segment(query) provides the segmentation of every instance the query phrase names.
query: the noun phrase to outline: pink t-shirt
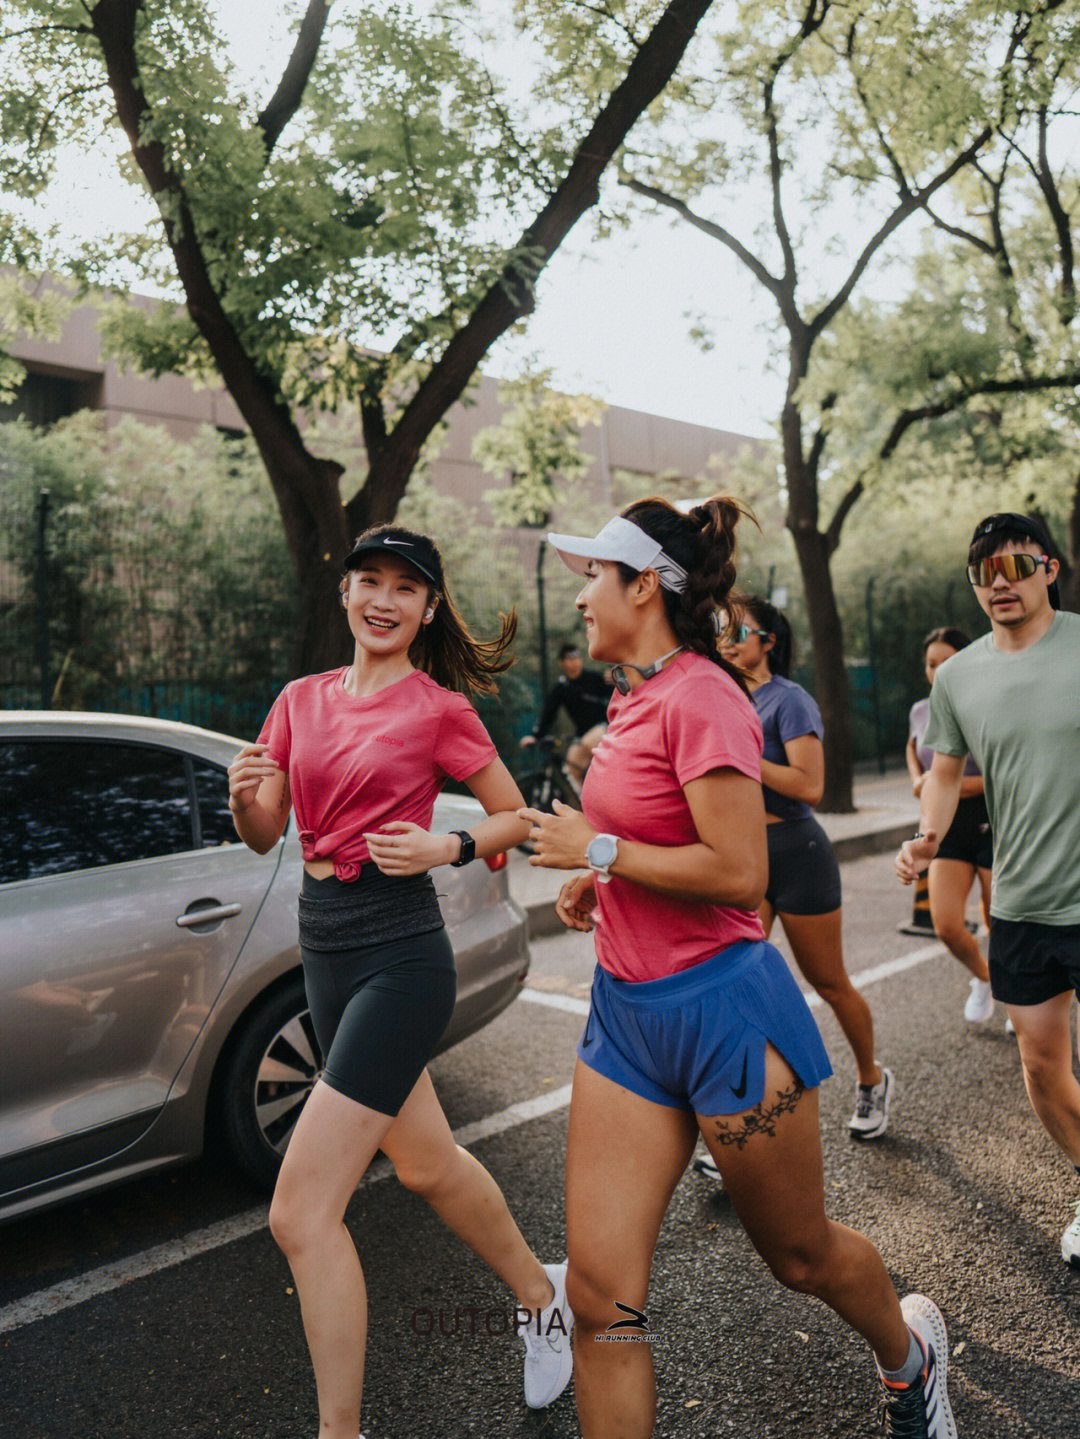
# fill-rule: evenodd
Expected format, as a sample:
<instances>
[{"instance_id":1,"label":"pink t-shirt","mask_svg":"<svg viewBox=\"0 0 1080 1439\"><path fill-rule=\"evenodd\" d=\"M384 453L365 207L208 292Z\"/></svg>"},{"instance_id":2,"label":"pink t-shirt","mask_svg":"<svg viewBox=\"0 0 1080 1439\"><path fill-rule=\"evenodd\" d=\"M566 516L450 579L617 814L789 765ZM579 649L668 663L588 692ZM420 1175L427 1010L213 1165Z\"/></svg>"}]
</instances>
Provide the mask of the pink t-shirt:
<instances>
[{"instance_id":1,"label":"pink t-shirt","mask_svg":"<svg viewBox=\"0 0 1080 1439\"><path fill-rule=\"evenodd\" d=\"M584 813L594 830L657 846L685 846L699 841L683 786L713 770L731 768L759 782L763 731L752 704L731 677L704 656L684 652L627 696L615 695L609 704L609 726L589 765L583 790ZM608 883L596 883L599 916L595 939L598 962L618 979L648 982L699 963L739 940L761 940L764 934L755 912L670 897L613 875Z\"/></svg>"},{"instance_id":2,"label":"pink t-shirt","mask_svg":"<svg viewBox=\"0 0 1080 1439\"><path fill-rule=\"evenodd\" d=\"M355 880L369 855L363 832L375 832L387 821L406 821L429 827L435 799L448 777L463 781L496 758L498 754L477 714L465 696L442 687L419 669L370 696L352 697L344 688L345 667L291 681L275 700L257 740L268 745L270 758L287 772L304 860L332 859L338 879Z\"/></svg>"}]
</instances>

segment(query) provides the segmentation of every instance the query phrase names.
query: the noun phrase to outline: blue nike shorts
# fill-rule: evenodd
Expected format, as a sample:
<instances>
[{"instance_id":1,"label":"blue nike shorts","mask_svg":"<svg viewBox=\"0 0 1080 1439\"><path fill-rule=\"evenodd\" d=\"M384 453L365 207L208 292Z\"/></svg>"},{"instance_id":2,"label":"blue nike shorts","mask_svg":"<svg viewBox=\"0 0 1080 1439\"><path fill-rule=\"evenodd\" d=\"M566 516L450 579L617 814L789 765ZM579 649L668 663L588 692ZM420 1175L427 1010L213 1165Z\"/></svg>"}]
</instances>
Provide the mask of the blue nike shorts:
<instances>
[{"instance_id":1,"label":"blue nike shorts","mask_svg":"<svg viewBox=\"0 0 1080 1439\"><path fill-rule=\"evenodd\" d=\"M778 949L764 941L739 941L700 964L653 981L623 982L597 965L592 987L590 1012L577 1052L582 1062L614 1082L653 1102L707 1116L739 1113L753 1108L764 1099L765 1046L772 1043L805 1088L814 1088L833 1073L820 1033L804 998Z\"/></svg>"}]
</instances>

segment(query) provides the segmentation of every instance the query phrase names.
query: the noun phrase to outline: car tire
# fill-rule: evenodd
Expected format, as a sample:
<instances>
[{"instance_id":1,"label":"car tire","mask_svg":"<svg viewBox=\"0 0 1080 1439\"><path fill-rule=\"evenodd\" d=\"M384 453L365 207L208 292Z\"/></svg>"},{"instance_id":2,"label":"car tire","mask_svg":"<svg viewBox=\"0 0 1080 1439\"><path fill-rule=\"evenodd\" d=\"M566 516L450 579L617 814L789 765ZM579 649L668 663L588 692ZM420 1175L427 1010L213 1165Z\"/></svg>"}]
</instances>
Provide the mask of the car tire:
<instances>
[{"instance_id":1,"label":"car tire","mask_svg":"<svg viewBox=\"0 0 1080 1439\"><path fill-rule=\"evenodd\" d=\"M243 1020L233 1039L222 1071L218 1099L218 1129L232 1159L250 1182L263 1191L272 1190L290 1134L323 1065L308 1008L302 976L297 975L262 1000Z\"/></svg>"}]
</instances>

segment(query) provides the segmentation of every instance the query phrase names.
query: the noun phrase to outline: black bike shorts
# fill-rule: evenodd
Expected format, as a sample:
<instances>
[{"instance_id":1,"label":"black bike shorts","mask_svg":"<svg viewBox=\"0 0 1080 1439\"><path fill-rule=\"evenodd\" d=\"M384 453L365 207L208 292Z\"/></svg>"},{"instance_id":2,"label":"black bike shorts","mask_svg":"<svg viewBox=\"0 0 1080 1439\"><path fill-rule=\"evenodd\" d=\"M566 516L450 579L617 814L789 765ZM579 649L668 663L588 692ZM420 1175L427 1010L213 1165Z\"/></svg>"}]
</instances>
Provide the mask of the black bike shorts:
<instances>
[{"instance_id":1,"label":"black bike shorts","mask_svg":"<svg viewBox=\"0 0 1080 1439\"><path fill-rule=\"evenodd\" d=\"M384 942L337 950L312 950L301 945L306 994L318 1042L324 1058L323 1082L352 1100L391 1117L398 1113L430 1059L451 1018L456 998L456 973L452 949L445 927Z\"/></svg>"},{"instance_id":2,"label":"black bike shorts","mask_svg":"<svg viewBox=\"0 0 1080 1439\"><path fill-rule=\"evenodd\" d=\"M941 841L935 858L957 860L979 868L991 869L993 862L993 839L985 799L982 795L974 795L960 800L952 823Z\"/></svg>"},{"instance_id":3,"label":"black bike shorts","mask_svg":"<svg viewBox=\"0 0 1080 1439\"><path fill-rule=\"evenodd\" d=\"M807 817L766 825L769 868L766 900L776 914L815 915L831 913L841 907L841 884L839 868L828 836L815 817Z\"/></svg>"}]
</instances>

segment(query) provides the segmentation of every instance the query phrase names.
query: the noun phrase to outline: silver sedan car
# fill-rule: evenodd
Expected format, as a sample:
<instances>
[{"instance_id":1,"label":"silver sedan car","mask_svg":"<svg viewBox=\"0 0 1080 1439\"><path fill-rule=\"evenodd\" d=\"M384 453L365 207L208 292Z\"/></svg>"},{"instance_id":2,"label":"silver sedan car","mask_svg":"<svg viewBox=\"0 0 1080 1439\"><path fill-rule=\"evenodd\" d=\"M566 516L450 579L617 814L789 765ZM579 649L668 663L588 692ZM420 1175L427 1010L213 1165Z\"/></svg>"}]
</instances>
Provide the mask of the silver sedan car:
<instances>
[{"instance_id":1,"label":"silver sedan car","mask_svg":"<svg viewBox=\"0 0 1080 1439\"><path fill-rule=\"evenodd\" d=\"M302 857L292 824L272 851L260 857L237 840L228 808L226 768L242 741L184 724L104 714L0 711L0 1219L201 1154L208 1133L219 1134L249 1180L269 1188L294 1124L322 1064L304 998L297 943L297 890ZM439 890L460 976L457 1004L441 1048L457 1042L499 1014L519 992L529 966L526 917L509 896L505 856L439 873ZM435 829L468 827L483 812L473 799L443 795L436 803Z\"/></svg>"}]
</instances>

